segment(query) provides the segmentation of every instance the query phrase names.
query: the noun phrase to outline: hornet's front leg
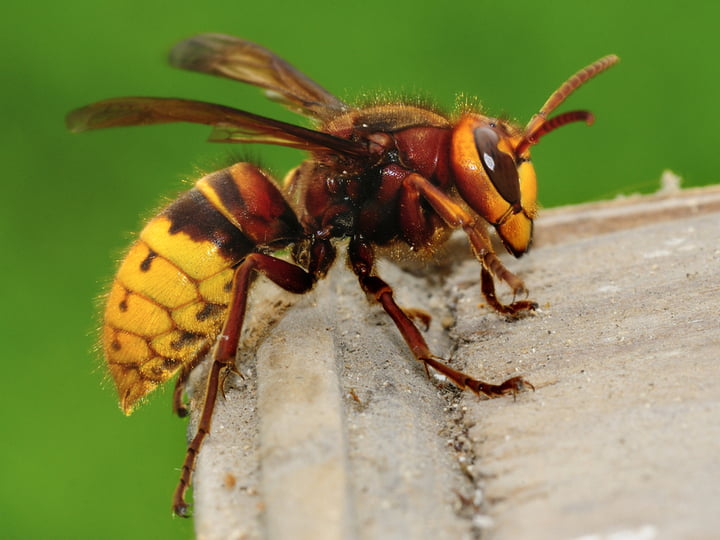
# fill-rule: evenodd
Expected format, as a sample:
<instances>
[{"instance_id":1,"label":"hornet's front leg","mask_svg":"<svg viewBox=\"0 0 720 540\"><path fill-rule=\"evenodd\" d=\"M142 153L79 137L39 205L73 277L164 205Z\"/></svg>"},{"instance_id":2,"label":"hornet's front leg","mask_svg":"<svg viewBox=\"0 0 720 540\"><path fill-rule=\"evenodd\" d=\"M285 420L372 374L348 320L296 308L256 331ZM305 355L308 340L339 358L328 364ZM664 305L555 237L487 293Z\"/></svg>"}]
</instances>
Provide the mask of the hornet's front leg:
<instances>
[{"instance_id":1,"label":"hornet's front leg","mask_svg":"<svg viewBox=\"0 0 720 540\"><path fill-rule=\"evenodd\" d=\"M526 294L527 290L521 279L514 274L504 266L493 250L488 237L484 221L480 218L473 216L425 178L413 172L404 180L403 187L406 193L406 198L417 200L421 197L427 201L448 226L455 228L462 227L470 242L473 252L482 265L480 276L482 292L488 304L501 314L516 315L523 311L533 310L537 307L536 303L529 300L520 300L507 304L502 304L496 296L493 275L508 284L514 295Z\"/></svg>"},{"instance_id":2,"label":"hornet's front leg","mask_svg":"<svg viewBox=\"0 0 720 540\"><path fill-rule=\"evenodd\" d=\"M490 240L487 235L485 222L481 218L473 216L461 206L454 202L451 198L421 175L413 173L404 180L403 187L406 193L406 199L413 200L425 199L448 226L455 228L462 227L469 239L474 255L482 263L481 278L481 289L488 304L501 314L516 315L523 311L536 309L537 303L527 300L514 301L509 304L502 304L496 296L493 275L498 279L507 283L515 296L528 293L521 279L506 268L493 251Z\"/></svg>"}]
</instances>

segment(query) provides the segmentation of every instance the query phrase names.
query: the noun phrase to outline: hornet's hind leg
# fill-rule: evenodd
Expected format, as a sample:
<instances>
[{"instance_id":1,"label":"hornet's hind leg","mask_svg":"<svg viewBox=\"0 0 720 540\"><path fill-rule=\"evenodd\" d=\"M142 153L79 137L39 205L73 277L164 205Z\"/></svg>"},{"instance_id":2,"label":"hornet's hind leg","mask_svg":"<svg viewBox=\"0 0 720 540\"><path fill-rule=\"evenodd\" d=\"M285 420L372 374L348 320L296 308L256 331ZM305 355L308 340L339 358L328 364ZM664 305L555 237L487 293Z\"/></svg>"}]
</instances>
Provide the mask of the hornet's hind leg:
<instances>
[{"instance_id":1,"label":"hornet's hind leg","mask_svg":"<svg viewBox=\"0 0 720 540\"><path fill-rule=\"evenodd\" d=\"M259 272L287 291L299 294L309 291L313 286L316 280L315 274L306 271L300 267L286 261L260 253L251 253L240 263L235 272L233 280L232 298L222 332L219 337L213 353L213 362L208 375L204 402L196 433L188 447L182 469L181 476L173 497L173 509L176 514L184 517L188 515L188 505L185 500L185 494L190 483L197 456L204 439L210 431L213 411L224 371L236 369L234 363L245 314L250 278L254 272Z\"/></svg>"}]
</instances>

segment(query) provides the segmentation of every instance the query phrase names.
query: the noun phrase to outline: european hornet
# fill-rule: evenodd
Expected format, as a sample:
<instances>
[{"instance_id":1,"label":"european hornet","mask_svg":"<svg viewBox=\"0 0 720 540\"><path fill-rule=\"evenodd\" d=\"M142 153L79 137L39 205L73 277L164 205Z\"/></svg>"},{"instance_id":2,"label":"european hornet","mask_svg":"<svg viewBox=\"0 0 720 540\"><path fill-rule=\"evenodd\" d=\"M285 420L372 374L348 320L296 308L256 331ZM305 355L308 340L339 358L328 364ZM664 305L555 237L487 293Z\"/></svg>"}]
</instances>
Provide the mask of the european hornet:
<instances>
[{"instance_id":1,"label":"european hornet","mask_svg":"<svg viewBox=\"0 0 720 540\"><path fill-rule=\"evenodd\" d=\"M289 174L281 187L255 164L242 162L202 177L147 224L121 264L106 301L102 340L105 358L116 385L122 410L129 415L140 399L178 373L173 406L179 416L188 414L181 397L190 372L210 351L213 358L197 432L189 445L173 501L175 514L188 515L185 493L189 486L197 454L210 429L214 405L225 375L233 370L251 279L259 272L290 293L305 294L327 273L343 240L361 288L381 304L399 330L415 358L464 389L491 397L516 393L532 385L517 376L498 384L486 383L445 365L429 348L410 315L395 303L392 288L375 273L375 246L406 245L408 256L430 252L444 242L452 229L462 228L480 265L481 289L488 304L501 314L515 315L537 307L527 299L502 304L495 295L495 280L506 283L515 296L526 291L521 279L505 268L492 249L486 226L491 224L509 252L518 258L529 249L536 212L536 179L529 150L543 135L574 121L593 122L589 111L571 111L548 117L576 88L617 62L617 56L608 55L576 73L553 94L525 128L467 109L453 117L422 106L401 102L355 107L343 102L270 51L254 43L220 34L202 34L179 43L171 50L170 63L176 67L229 78L264 88L269 97L314 121L316 129L305 128L220 105L186 99L136 97L109 99L75 110L67 116L67 126L74 132L100 128L178 122L213 125L210 141L273 144L306 150L310 156ZM275 255L278 250L289 250L290 261Z\"/></svg>"}]
</instances>

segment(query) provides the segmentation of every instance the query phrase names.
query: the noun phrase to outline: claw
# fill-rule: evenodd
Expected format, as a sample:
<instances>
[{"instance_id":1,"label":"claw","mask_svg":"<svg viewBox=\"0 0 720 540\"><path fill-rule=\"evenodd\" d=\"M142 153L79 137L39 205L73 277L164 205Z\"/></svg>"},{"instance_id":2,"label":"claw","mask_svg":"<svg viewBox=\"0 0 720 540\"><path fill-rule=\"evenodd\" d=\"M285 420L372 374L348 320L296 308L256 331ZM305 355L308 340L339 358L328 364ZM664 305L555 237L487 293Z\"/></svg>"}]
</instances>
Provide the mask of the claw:
<instances>
[{"instance_id":1,"label":"claw","mask_svg":"<svg viewBox=\"0 0 720 540\"><path fill-rule=\"evenodd\" d=\"M534 311L538 308L538 304L536 302L528 300L522 300L518 301L515 301L508 305L503 307L509 309L505 313L512 316L520 316L522 311Z\"/></svg>"},{"instance_id":2,"label":"claw","mask_svg":"<svg viewBox=\"0 0 720 540\"><path fill-rule=\"evenodd\" d=\"M192 516L192 512L190 511L190 507L183 499L182 501L173 503L173 510L174 514L180 517L187 518Z\"/></svg>"},{"instance_id":3,"label":"claw","mask_svg":"<svg viewBox=\"0 0 720 540\"><path fill-rule=\"evenodd\" d=\"M476 379L462 372L453 369L437 359L433 358L421 358L425 365L426 370L430 367L445 376L457 386L461 389L469 389L477 395L483 395L490 398L500 397L511 393L513 396L529 388L534 391L535 387L521 376L512 377L499 385L484 382Z\"/></svg>"},{"instance_id":4,"label":"claw","mask_svg":"<svg viewBox=\"0 0 720 540\"><path fill-rule=\"evenodd\" d=\"M481 270L481 288L484 296L488 304L500 313L512 316L518 316L524 311L533 311L538 307L537 303L529 300L524 300L514 301L507 305L500 302L497 298L492 274L483 266ZM518 283L513 290L514 296L521 292L527 295L527 290L522 283L518 279Z\"/></svg>"},{"instance_id":5,"label":"claw","mask_svg":"<svg viewBox=\"0 0 720 540\"><path fill-rule=\"evenodd\" d=\"M189 412L188 408L183 404L174 404L173 407L173 412L180 418L184 418L188 416Z\"/></svg>"},{"instance_id":6,"label":"claw","mask_svg":"<svg viewBox=\"0 0 720 540\"><path fill-rule=\"evenodd\" d=\"M505 381L499 385L495 385L469 378L465 381L465 385L478 395L482 394L490 398L498 397L510 394L515 398L517 394L525 390L529 387L534 391L535 387L530 383L520 376L516 376Z\"/></svg>"},{"instance_id":7,"label":"claw","mask_svg":"<svg viewBox=\"0 0 720 540\"><path fill-rule=\"evenodd\" d=\"M237 367L235 363L231 363L228 367L229 370L240 378L245 379L244 375L241 372Z\"/></svg>"},{"instance_id":8,"label":"claw","mask_svg":"<svg viewBox=\"0 0 720 540\"><path fill-rule=\"evenodd\" d=\"M224 400L225 398L226 400L225 385L227 379L231 373L236 375L243 379L244 377L237 367L234 362L225 365L222 372L220 376L220 390Z\"/></svg>"},{"instance_id":9,"label":"claw","mask_svg":"<svg viewBox=\"0 0 720 540\"><path fill-rule=\"evenodd\" d=\"M526 390L529 388L535 391L535 387L529 382L520 376L516 376L505 381L497 387L501 395L512 394L514 399L518 393Z\"/></svg>"}]
</instances>

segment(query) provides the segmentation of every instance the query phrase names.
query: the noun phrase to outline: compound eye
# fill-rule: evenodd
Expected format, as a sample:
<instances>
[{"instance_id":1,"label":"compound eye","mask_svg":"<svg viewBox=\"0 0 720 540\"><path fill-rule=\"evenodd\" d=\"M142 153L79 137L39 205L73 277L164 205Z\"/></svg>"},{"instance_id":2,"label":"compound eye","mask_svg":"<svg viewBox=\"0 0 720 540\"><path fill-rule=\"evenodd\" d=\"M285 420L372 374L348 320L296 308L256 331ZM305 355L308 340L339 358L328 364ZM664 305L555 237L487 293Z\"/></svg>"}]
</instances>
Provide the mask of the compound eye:
<instances>
[{"instance_id":1,"label":"compound eye","mask_svg":"<svg viewBox=\"0 0 720 540\"><path fill-rule=\"evenodd\" d=\"M518 206L520 202L520 191L518 171L514 160L511 155L502 151L498 148L500 137L495 130L489 127L480 127L474 130L474 137L479 156L484 169L498 193L512 206Z\"/></svg>"}]
</instances>

